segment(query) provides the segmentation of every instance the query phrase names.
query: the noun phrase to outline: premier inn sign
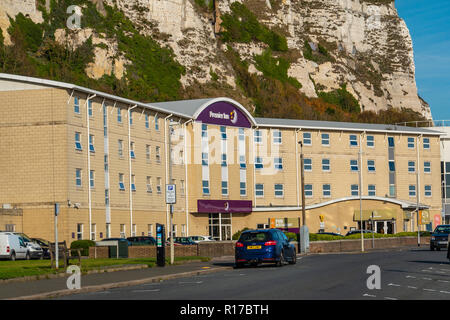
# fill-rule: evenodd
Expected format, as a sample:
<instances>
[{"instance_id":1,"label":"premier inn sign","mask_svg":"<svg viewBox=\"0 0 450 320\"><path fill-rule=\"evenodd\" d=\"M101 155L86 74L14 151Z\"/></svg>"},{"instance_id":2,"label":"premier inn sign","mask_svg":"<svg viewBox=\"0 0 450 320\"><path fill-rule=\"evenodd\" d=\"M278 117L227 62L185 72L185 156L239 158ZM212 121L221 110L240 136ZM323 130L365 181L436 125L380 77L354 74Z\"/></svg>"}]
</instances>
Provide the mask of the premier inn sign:
<instances>
[{"instance_id":1,"label":"premier inn sign","mask_svg":"<svg viewBox=\"0 0 450 320\"><path fill-rule=\"evenodd\" d=\"M237 107L230 103L226 101L220 101L212 104L205 108L198 116L196 120L206 124L212 124L224 126L231 126L247 128L251 128L251 123L246 114Z\"/></svg>"}]
</instances>

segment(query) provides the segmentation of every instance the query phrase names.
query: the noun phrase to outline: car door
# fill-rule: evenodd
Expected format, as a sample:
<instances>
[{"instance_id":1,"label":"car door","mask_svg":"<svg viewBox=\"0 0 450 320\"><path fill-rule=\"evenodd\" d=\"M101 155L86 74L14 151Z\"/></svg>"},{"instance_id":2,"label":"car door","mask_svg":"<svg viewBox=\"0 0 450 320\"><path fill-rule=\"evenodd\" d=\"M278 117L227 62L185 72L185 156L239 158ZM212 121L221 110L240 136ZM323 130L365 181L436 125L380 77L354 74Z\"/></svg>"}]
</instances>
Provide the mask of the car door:
<instances>
[{"instance_id":1,"label":"car door","mask_svg":"<svg viewBox=\"0 0 450 320\"><path fill-rule=\"evenodd\" d=\"M285 253L285 257L293 258L293 251L291 246L287 237L284 233L280 231L279 233L279 237L281 240L283 244L283 248Z\"/></svg>"},{"instance_id":2,"label":"car door","mask_svg":"<svg viewBox=\"0 0 450 320\"><path fill-rule=\"evenodd\" d=\"M16 250L15 248L16 258L21 259L25 259L27 251L27 248L25 242L22 237L20 237L15 235L12 237L16 239L15 241L17 248Z\"/></svg>"}]
</instances>

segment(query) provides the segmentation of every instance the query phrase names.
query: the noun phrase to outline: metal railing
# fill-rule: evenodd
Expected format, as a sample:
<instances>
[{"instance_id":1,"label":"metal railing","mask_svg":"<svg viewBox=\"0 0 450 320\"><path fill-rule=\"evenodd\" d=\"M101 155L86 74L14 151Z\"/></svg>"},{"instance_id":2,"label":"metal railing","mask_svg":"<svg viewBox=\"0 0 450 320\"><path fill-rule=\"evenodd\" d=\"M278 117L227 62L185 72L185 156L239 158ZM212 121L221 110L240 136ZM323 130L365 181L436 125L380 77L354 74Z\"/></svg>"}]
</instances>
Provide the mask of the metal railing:
<instances>
[{"instance_id":1,"label":"metal railing","mask_svg":"<svg viewBox=\"0 0 450 320\"><path fill-rule=\"evenodd\" d=\"M418 127L450 127L450 120L424 120L422 121L413 121L405 122L395 123L395 125L403 126Z\"/></svg>"}]
</instances>

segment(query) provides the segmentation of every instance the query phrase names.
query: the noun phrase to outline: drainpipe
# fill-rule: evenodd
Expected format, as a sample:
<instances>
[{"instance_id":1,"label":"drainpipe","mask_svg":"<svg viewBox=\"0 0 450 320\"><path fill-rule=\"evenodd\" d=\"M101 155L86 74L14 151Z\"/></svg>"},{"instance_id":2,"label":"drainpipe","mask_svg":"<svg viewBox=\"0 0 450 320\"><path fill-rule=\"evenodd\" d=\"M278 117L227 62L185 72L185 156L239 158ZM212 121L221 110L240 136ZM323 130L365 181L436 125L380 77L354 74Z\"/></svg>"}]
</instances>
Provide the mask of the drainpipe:
<instances>
[{"instance_id":1,"label":"drainpipe","mask_svg":"<svg viewBox=\"0 0 450 320\"><path fill-rule=\"evenodd\" d=\"M132 177L131 153L131 126L130 122L131 116L131 110L137 107L137 105L135 105L129 108L128 109L128 148L129 168L129 195L130 215L130 234L132 237L133 227L133 209L132 204L133 206L132 197L132 192L131 188L132 182L131 176Z\"/></svg>"},{"instance_id":2,"label":"drainpipe","mask_svg":"<svg viewBox=\"0 0 450 320\"><path fill-rule=\"evenodd\" d=\"M167 119L168 119L173 116L171 114L164 118L164 138L165 152L165 156L166 180L166 184L170 183L169 181L168 183L169 178L168 167L167 161L168 162L167 133ZM169 226L169 205L166 204L166 226L172 227L171 225ZM173 238L172 231L170 228L167 233L170 234L171 238ZM170 130L170 125L169 128Z\"/></svg>"},{"instance_id":3,"label":"drainpipe","mask_svg":"<svg viewBox=\"0 0 450 320\"><path fill-rule=\"evenodd\" d=\"M87 147L88 173L87 171L88 179L88 200L89 222L89 240L91 240L92 224L92 211L91 196L90 175L91 168L90 163L90 145L89 141L90 137L90 130L89 109L89 100L93 99L96 95L96 94L87 97L86 102L85 101L86 108L87 130L87 138L88 142Z\"/></svg>"},{"instance_id":4,"label":"drainpipe","mask_svg":"<svg viewBox=\"0 0 450 320\"><path fill-rule=\"evenodd\" d=\"M192 119L189 120L183 124L184 128L184 149L185 177L185 204L186 224L186 236L189 236L189 211L188 192L188 170L187 165L188 167L187 147L187 132L186 125L194 120Z\"/></svg>"},{"instance_id":5,"label":"drainpipe","mask_svg":"<svg viewBox=\"0 0 450 320\"><path fill-rule=\"evenodd\" d=\"M416 183L416 189L417 209L416 207L417 213L417 218L418 238L418 245L420 248L420 233L419 214L420 194L420 176L419 178L420 173L420 169L419 150L419 139L423 136L421 135L417 137L417 142L416 144L417 154Z\"/></svg>"},{"instance_id":6,"label":"drainpipe","mask_svg":"<svg viewBox=\"0 0 450 320\"><path fill-rule=\"evenodd\" d=\"M255 130L259 129L257 125L255 129L254 127L252 131L253 135L253 143L250 144L253 146L253 163L254 161L253 170L253 190L254 188L253 197L253 207L256 208L256 177L255 160L257 153L257 149L258 149L255 142Z\"/></svg>"}]
</instances>

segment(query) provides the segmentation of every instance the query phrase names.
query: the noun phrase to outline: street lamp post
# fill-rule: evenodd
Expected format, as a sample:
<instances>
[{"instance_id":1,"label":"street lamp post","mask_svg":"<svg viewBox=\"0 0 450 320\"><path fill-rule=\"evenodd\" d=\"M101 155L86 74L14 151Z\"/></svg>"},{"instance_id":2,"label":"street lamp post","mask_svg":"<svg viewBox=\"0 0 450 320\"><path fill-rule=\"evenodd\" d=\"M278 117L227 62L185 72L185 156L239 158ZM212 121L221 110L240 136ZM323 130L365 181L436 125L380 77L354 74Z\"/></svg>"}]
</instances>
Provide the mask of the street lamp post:
<instances>
[{"instance_id":1,"label":"street lamp post","mask_svg":"<svg viewBox=\"0 0 450 320\"><path fill-rule=\"evenodd\" d=\"M306 213L305 194L304 171L304 165L303 148L302 150L303 145L302 141L297 142L300 144L301 150L300 158L301 166L301 178L302 200L302 224L300 227L300 252L305 254L308 250L309 244L309 234L308 229L306 225Z\"/></svg>"}]
</instances>

